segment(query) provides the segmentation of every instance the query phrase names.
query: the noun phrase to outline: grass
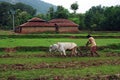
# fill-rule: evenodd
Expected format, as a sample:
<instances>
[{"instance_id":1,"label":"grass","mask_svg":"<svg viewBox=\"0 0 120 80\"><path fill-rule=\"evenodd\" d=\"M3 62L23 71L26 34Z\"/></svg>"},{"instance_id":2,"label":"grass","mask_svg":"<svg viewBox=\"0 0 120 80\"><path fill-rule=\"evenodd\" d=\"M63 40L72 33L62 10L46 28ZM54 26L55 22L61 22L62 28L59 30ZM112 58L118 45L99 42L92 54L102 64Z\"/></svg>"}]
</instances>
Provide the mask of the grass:
<instances>
[{"instance_id":1,"label":"grass","mask_svg":"<svg viewBox=\"0 0 120 80\"><path fill-rule=\"evenodd\" d=\"M0 35L11 35L15 34L11 29L10 31L4 30L0 30Z\"/></svg>"},{"instance_id":2,"label":"grass","mask_svg":"<svg viewBox=\"0 0 120 80\"><path fill-rule=\"evenodd\" d=\"M67 58L63 57L64 58L59 57L42 57L38 58L40 57L36 58L38 57L31 57L33 56L26 58L21 57L23 58L19 57L20 58L0 58L0 64L25 64L26 63L35 64L43 62L49 63L58 62L66 62L79 61L83 61L96 60L112 60L119 59L119 57L102 57L98 58L94 57L95 58L91 57L71 57L73 58L69 57L65 57Z\"/></svg>"},{"instance_id":3,"label":"grass","mask_svg":"<svg viewBox=\"0 0 120 80\"><path fill-rule=\"evenodd\" d=\"M86 77L87 75L91 76L102 75L107 75L118 74L120 70L119 66L107 65L109 66L103 65L103 66L93 67L80 68L76 69L72 68L66 69L55 69L57 68L53 69L48 69L50 68L46 69L32 70L27 71L29 70L23 71L16 71L18 70L7 71L0 73L1 77L2 79L2 77L6 78L10 76L15 76L16 78L24 80L29 79L29 80L32 79L43 77L48 77L50 78L46 80L50 80L56 76L66 77L67 78L72 76L75 77Z\"/></svg>"},{"instance_id":4,"label":"grass","mask_svg":"<svg viewBox=\"0 0 120 80\"><path fill-rule=\"evenodd\" d=\"M79 36L80 35L80 36L86 36L88 33L91 33L94 37L95 35L104 35L104 36L119 36L120 32L117 31L93 31L91 32L91 31L81 31L79 33L74 33L74 34L72 34L73 36ZM12 30L7 31L7 30L0 30L0 35L19 35L20 34L14 33ZM27 34L27 35L71 35L71 33L61 33L61 34L54 34L52 33L52 34L51 33L38 33L36 34L35 32L34 34ZM26 34L22 34L22 35L26 35ZM20 35L21 35L21 34Z\"/></svg>"},{"instance_id":5,"label":"grass","mask_svg":"<svg viewBox=\"0 0 120 80\"><path fill-rule=\"evenodd\" d=\"M111 57L107 57L106 58L105 53L108 53L112 51L116 51L118 54L120 51L119 49L109 49L109 48L102 51L104 52L100 51L99 50L101 57L45 57L33 56L36 55L46 55L47 53L48 52L40 51L34 52L36 51L30 52L19 52L9 53L12 57L8 57L4 58L0 57L0 80L7 80L9 76L10 77L16 78L19 80L31 80L36 79L42 77L47 77L50 78L46 80L54 80L52 79L56 76L60 76L65 78L74 77L81 77L94 76L105 75L120 74L120 64L118 64L112 63L118 61L120 58L119 56ZM86 36L87 34L87 32L81 32L77 34L27 34L28 35L33 35L37 36L42 35L42 36L47 35L60 36L62 37L58 38L18 38L0 38L0 48L9 47L26 46L43 46L47 47L52 44L58 42L74 42L78 44L78 46L85 46L87 39L80 38L74 39L76 38L63 38L62 36ZM56 65L53 63L67 63L65 64L72 62L82 62L93 63L98 61L102 61L106 63L98 66L92 66L80 67L80 64L77 65L77 67L59 68L47 68L33 69L29 69L19 70L12 68L11 66L15 64L25 64L26 68L28 65L28 67L32 65L38 65L42 63L46 63ZM100 46L107 46L113 44L120 44L120 42L119 38L100 38L96 38L97 45ZM120 32L93 32L92 35L95 36L119 36ZM19 34L15 34L11 32L5 31L0 31L0 35L18 35L19 37ZM2 56L8 54L8 53L4 52L0 52L0 56ZM5 69L7 65L8 67L8 69L3 70L2 64L6 66L4 67ZM112 64L107 64L108 61L108 63L110 62ZM21 35L25 35L25 34L21 34ZM11 68L9 68L10 66Z\"/></svg>"},{"instance_id":6,"label":"grass","mask_svg":"<svg viewBox=\"0 0 120 80\"><path fill-rule=\"evenodd\" d=\"M46 77L50 78L46 80L53 80L53 77L57 76L61 76L67 78L72 77L70 76L75 77L86 77L88 75L92 76L101 75L107 75L116 74L120 73L119 71L120 71L119 65L112 65L105 64L103 65L96 66L80 67L67 68L63 69L65 68L60 69L56 68L48 68L38 69L22 70L16 70L12 69L12 70L7 69L4 71L3 72L1 68L0 70L1 70L0 76L1 74L0 79L4 79L6 80L8 77L13 76L17 78L17 79L21 79L23 80L30 79L28 80L42 77ZM33 65L42 63L46 62L44 63L52 64L58 62L58 63L65 62L65 63L77 61L80 62L99 61L109 61L107 62L111 61L118 60L120 59L119 57L104 57L106 56L98 57L33 57L35 56L27 57L20 57L22 55L24 56L25 55L40 54L44 52L35 53L37 52L18 52L16 53L12 53L15 55L13 55L14 57L10 58L0 58L0 65L2 64L3 66L3 64L7 65L18 64L22 64ZM19 55L19 57L15 57L16 56Z\"/></svg>"},{"instance_id":7,"label":"grass","mask_svg":"<svg viewBox=\"0 0 120 80\"><path fill-rule=\"evenodd\" d=\"M82 38L86 39L86 35L87 36L89 32L87 31L80 31L82 32L72 34L68 33L63 33L57 34L47 33L33 34L20 34L14 33L11 31L2 31L1 29L0 34L0 39L39 39L43 38L41 39L46 38ZM96 38L96 39L99 38L99 39L102 38L116 38L114 39L118 38L116 39L120 38L119 33L120 35L120 32L115 31L117 32L109 32L103 31L105 32L101 31L95 31L90 34Z\"/></svg>"},{"instance_id":8,"label":"grass","mask_svg":"<svg viewBox=\"0 0 120 80\"><path fill-rule=\"evenodd\" d=\"M102 64L104 65L94 66L82 67L64 68L66 69L62 68L61 69L59 68L48 68L38 69L22 70L6 69L4 72L1 68L0 71L1 71L0 75L0 79L4 79L5 80L9 78L7 77L14 77L21 80L26 80L26 79L30 80L39 78L44 77L48 78L46 79L49 80L54 80L52 79L56 76L62 76L60 77L65 78L74 77L72 78L79 77L87 77L89 74L89 76L93 76L110 75L119 74L120 69L119 67L120 65L108 64L110 65L106 64ZM14 53L11 53L14 57L10 58L0 58L0 65L6 64L4 65L21 64L27 64L28 66L37 64L44 63L44 62L50 64L56 63L56 62L60 63L63 62L67 63L76 61L81 62L98 61L109 61L107 62L111 61L118 60L120 59L119 57L107 57L103 56L99 57L36 57L32 56L28 57L21 57L19 56L24 56L27 55L25 56L36 54L44 54L42 53L46 54L43 52L18 52ZM16 57L14 56L18 56L19 57ZM3 54L2 52L1 54Z\"/></svg>"},{"instance_id":9,"label":"grass","mask_svg":"<svg viewBox=\"0 0 120 80\"><path fill-rule=\"evenodd\" d=\"M44 39L0 39L0 47L10 47L25 46L39 46L50 47L48 46L54 43L61 42L74 42L79 46L85 46L85 45L87 41L87 39L75 39L63 38L57 39L59 38L50 39L52 38L48 38ZM116 44L120 43L120 40L118 39L96 39L97 45L100 46L106 46L112 44Z\"/></svg>"}]
</instances>

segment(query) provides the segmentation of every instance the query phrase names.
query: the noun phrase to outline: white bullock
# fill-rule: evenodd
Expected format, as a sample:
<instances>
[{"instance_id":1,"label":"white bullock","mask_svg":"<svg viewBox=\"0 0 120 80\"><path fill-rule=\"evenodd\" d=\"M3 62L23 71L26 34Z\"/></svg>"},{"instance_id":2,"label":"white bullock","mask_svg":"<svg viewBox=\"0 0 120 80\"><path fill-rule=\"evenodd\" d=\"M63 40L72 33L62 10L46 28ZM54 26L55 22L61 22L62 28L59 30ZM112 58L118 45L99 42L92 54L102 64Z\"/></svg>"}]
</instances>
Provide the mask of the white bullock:
<instances>
[{"instance_id":1,"label":"white bullock","mask_svg":"<svg viewBox=\"0 0 120 80\"><path fill-rule=\"evenodd\" d=\"M58 51L62 54L60 55L65 55L66 57L66 50L68 49L72 51L72 55L76 55L77 53L77 49L76 51L77 47L77 44L72 42L59 42L56 44L50 45L49 50L50 52L54 51Z\"/></svg>"}]
</instances>

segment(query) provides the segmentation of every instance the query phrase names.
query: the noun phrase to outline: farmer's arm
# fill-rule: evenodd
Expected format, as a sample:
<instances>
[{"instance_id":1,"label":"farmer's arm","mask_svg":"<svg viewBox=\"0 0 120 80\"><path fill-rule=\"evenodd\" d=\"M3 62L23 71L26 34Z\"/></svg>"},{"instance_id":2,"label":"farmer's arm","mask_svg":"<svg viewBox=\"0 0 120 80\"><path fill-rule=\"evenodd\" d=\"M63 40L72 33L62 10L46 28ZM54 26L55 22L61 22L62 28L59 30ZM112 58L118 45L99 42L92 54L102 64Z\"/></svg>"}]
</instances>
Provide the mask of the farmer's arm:
<instances>
[{"instance_id":1,"label":"farmer's arm","mask_svg":"<svg viewBox=\"0 0 120 80\"><path fill-rule=\"evenodd\" d=\"M87 41L86 45L87 47L90 43L91 42Z\"/></svg>"}]
</instances>

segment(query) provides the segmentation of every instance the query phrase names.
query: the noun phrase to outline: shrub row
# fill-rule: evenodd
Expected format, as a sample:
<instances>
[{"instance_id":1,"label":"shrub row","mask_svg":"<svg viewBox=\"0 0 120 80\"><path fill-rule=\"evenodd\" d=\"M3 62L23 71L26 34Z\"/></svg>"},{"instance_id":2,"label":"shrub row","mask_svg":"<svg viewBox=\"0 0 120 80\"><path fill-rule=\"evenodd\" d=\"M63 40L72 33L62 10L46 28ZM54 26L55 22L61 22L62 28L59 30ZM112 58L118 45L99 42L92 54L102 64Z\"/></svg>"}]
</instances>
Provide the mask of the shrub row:
<instances>
[{"instance_id":1,"label":"shrub row","mask_svg":"<svg viewBox=\"0 0 120 80\"><path fill-rule=\"evenodd\" d=\"M30 35L25 34L27 35L0 35L0 39L13 38L86 38L86 36L82 35L73 35L75 34L71 35L73 34L69 35L65 35L59 34L60 35L54 34L40 34L42 35L38 34L40 35L35 34L37 35L31 34L32 35L28 34ZM105 36L101 35L103 36L93 36L96 38L120 38L120 36Z\"/></svg>"}]
</instances>

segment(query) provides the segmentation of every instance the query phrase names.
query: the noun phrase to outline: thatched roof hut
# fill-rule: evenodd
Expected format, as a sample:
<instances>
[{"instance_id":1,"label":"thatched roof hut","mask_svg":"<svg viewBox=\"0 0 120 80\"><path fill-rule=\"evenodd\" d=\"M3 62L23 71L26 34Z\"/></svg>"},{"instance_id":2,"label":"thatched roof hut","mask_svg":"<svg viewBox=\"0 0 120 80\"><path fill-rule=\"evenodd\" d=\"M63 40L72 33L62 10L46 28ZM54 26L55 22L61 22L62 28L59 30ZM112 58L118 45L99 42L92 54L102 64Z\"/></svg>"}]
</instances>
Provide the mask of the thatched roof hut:
<instances>
[{"instance_id":1,"label":"thatched roof hut","mask_svg":"<svg viewBox=\"0 0 120 80\"><path fill-rule=\"evenodd\" d=\"M17 29L14 31L21 33L28 33L43 32L51 32L49 31L53 32L57 32L55 31L62 32L78 32L78 25L71 21L66 19L53 19L49 21L46 21L42 19L36 17L34 18L33 18L27 21L26 23L22 24L15 28ZM58 27L56 27L57 24Z\"/></svg>"},{"instance_id":2,"label":"thatched roof hut","mask_svg":"<svg viewBox=\"0 0 120 80\"><path fill-rule=\"evenodd\" d=\"M57 24L58 28L59 26L58 32L62 33L63 32L70 32L71 33L80 31L78 29L78 27L79 25L67 19L53 19L48 22L50 23Z\"/></svg>"}]
</instances>

